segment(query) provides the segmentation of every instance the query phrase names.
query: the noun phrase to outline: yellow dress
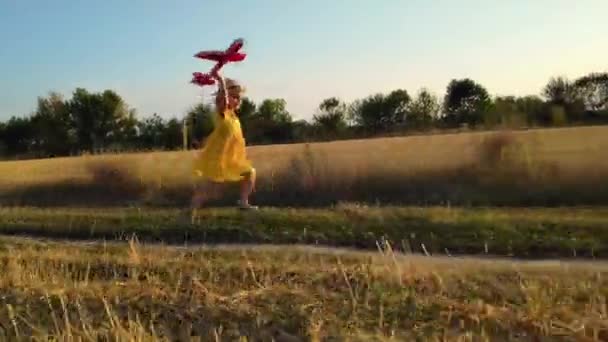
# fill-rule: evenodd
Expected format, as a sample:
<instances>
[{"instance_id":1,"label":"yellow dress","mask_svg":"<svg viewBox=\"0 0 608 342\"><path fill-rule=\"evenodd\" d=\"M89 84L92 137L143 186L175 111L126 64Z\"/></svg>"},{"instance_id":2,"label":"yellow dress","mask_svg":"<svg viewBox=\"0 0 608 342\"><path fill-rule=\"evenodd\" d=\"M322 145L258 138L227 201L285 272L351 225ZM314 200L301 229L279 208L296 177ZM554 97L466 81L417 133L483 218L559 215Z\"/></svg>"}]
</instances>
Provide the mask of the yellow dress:
<instances>
[{"instance_id":1,"label":"yellow dress","mask_svg":"<svg viewBox=\"0 0 608 342\"><path fill-rule=\"evenodd\" d=\"M194 175L214 182L229 182L242 180L243 176L253 170L251 162L247 159L246 154L245 140L242 133L240 122L236 114L231 110L226 110L223 117L216 113L215 116L215 127L212 133L207 138L204 146L194 161L193 166Z\"/></svg>"}]
</instances>

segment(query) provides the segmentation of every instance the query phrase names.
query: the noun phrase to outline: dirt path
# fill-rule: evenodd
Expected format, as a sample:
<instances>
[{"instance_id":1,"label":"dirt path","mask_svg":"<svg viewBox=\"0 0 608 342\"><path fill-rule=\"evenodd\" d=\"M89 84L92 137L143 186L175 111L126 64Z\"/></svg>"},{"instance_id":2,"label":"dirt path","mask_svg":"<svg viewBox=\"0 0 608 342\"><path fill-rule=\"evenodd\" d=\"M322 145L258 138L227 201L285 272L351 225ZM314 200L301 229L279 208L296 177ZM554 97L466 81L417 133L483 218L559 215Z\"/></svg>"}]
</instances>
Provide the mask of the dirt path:
<instances>
[{"instance_id":1,"label":"dirt path","mask_svg":"<svg viewBox=\"0 0 608 342\"><path fill-rule=\"evenodd\" d=\"M370 251L347 248L308 245L254 244L200 244L172 245L157 243L137 243L140 248L165 248L179 250L215 250L240 252L244 251L261 252L283 252L317 254L341 256L359 256L375 258L384 258L402 263L421 263L428 264L478 267L482 266L501 267L522 267L540 269L567 269L571 267L591 267L600 271L608 271L608 261L600 259L596 260L590 259L561 258L549 259L534 259L512 258L489 255L440 255L406 254L397 252L384 254L379 251ZM68 244L72 246L93 247L105 244L115 246L128 245L129 240L109 240L105 241L93 240L83 240L43 238L28 236L12 236L0 235L0 243L4 241L11 243L25 242L46 245Z\"/></svg>"}]
</instances>

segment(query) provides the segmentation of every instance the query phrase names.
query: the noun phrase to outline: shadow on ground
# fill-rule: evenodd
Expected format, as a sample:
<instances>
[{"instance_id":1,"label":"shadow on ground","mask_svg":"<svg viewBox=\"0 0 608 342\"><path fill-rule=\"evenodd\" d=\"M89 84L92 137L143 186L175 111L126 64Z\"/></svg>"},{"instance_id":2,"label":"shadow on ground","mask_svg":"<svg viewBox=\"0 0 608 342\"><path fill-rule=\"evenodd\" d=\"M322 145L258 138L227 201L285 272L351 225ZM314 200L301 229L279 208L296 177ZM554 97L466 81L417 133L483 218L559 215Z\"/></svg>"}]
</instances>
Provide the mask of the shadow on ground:
<instances>
[{"instance_id":1,"label":"shadow on ground","mask_svg":"<svg viewBox=\"0 0 608 342\"><path fill-rule=\"evenodd\" d=\"M339 184L333 184L319 176L317 183L303 184L298 175L286 175L272 182L260 177L257 191L251 199L258 205L279 207L317 207L334 205L343 202L353 202L365 204L431 206L511 206L515 207L536 206L547 207L593 205L608 205L608 185L605 178L593 177L582 178L577 182L554 183L551 178L533 180L517 173L500 179L496 174L490 179L479 176L480 171L474 165L469 168L431 172L421 175L406 177L396 174L367 175ZM169 207L188 206L191 195L191 187L186 185L160 188L142 184L135 180L120 176L101 180L83 181L65 181L60 183L19 186L10 190L0 191L0 206L73 207L111 207L134 206ZM221 198L207 204L214 206L234 206L238 197L238 185L227 185Z\"/></svg>"}]
</instances>

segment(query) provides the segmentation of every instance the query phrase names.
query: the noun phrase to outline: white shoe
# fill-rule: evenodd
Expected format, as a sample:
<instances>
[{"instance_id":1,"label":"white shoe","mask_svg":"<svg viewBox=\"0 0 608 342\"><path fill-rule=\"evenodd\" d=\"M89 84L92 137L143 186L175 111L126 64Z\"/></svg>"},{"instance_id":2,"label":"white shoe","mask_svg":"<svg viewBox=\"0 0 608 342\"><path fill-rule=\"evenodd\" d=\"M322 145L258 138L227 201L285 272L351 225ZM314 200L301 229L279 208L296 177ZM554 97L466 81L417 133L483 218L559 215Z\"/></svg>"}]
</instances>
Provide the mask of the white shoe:
<instances>
[{"instance_id":1,"label":"white shoe","mask_svg":"<svg viewBox=\"0 0 608 342\"><path fill-rule=\"evenodd\" d=\"M260 209L256 206L249 204L250 203L244 204L239 200L240 201L237 201L239 208L243 210L257 210Z\"/></svg>"}]
</instances>

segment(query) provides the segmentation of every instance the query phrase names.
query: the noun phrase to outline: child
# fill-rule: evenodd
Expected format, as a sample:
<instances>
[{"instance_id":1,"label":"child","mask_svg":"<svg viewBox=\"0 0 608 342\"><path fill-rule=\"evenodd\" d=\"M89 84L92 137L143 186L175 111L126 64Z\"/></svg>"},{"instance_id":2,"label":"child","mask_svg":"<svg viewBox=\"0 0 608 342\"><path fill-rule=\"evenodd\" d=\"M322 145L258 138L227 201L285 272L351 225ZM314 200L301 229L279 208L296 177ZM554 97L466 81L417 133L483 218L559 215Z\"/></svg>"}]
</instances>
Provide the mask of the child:
<instances>
[{"instance_id":1,"label":"child","mask_svg":"<svg viewBox=\"0 0 608 342\"><path fill-rule=\"evenodd\" d=\"M245 142L236 112L241 102L241 97L244 91L243 87L234 80L222 77L217 72L214 76L218 82L219 88L215 95L216 108L215 127L213 131L207 138L204 145L195 159L193 167L194 174L197 179L191 204L193 212L202 205L205 201L217 196L218 186L225 182L240 182L241 186L239 206L243 209L256 209L258 208L249 204L249 196L254 191L256 172L251 163L246 156Z\"/></svg>"}]
</instances>

